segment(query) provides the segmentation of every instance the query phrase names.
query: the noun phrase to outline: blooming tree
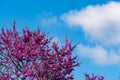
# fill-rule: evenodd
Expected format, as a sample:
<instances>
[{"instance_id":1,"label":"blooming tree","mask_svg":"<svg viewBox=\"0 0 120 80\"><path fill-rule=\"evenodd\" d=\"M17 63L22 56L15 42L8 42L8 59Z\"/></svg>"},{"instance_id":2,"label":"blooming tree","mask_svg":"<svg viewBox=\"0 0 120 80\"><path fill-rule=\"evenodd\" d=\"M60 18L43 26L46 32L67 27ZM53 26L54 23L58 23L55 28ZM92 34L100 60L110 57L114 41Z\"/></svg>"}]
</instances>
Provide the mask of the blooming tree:
<instances>
[{"instance_id":1,"label":"blooming tree","mask_svg":"<svg viewBox=\"0 0 120 80\"><path fill-rule=\"evenodd\" d=\"M18 30L17 32L15 28L15 22L13 25L13 29L11 30L7 30L5 31L3 27L0 36L0 80L72 80L74 79L72 73L74 67L79 65L79 64L76 60L76 56L74 57L70 56L72 55L72 52L75 47L76 46L72 46L70 41L67 38L65 41L65 45L64 45L60 48L57 43L53 42L52 44L51 41L52 38L46 38L46 37L45 33L40 33L40 30L33 31L33 32L27 29L23 29L22 32L22 34L18 34Z\"/></svg>"},{"instance_id":2,"label":"blooming tree","mask_svg":"<svg viewBox=\"0 0 120 80\"><path fill-rule=\"evenodd\" d=\"M84 76L85 74L85 80L104 80L104 77L102 76L95 76L93 73L91 78L89 75L90 74L85 73Z\"/></svg>"},{"instance_id":3,"label":"blooming tree","mask_svg":"<svg viewBox=\"0 0 120 80\"><path fill-rule=\"evenodd\" d=\"M50 41L53 39L51 38L46 38L46 37L45 33L40 33L40 31L39 29L35 31L31 31L27 29L23 29L22 32L22 34L18 34L18 31L16 31L15 24L14 22L13 27L13 29L11 30L7 30L5 31L3 27L2 30L0 34L0 80L73 80L74 78L72 74L72 72L74 69L74 67L79 66L79 64L76 60L77 56L73 57L71 56L73 51L76 46L72 46L70 41L67 38L65 41L65 45L64 45L61 47L59 47L57 43ZM92 75L90 78L88 74L85 74L85 80L102 80L105 78L101 76L96 76Z\"/></svg>"}]
</instances>

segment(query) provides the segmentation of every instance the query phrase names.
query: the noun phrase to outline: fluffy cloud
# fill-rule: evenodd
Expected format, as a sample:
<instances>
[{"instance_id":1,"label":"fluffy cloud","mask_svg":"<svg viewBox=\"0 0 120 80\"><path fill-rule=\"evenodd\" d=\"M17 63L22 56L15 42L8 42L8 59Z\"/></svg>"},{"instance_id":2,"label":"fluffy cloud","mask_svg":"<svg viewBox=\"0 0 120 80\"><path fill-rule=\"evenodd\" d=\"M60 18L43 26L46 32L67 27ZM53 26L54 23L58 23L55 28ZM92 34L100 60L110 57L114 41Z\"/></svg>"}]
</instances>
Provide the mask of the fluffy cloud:
<instances>
[{"instance_id":1,"label":"fluffy cloud","mask_svg":"<svg viewBox=\"0 0 120 80\"><path fill-rule=\"evenodd\" d=\"M57 21L57 17L53 17L49 18L46 18L42 19L42 22L43 26L47 26L53 24L55 24Z\"/></svg>"},{"instance_id":2,"label":"fluffy cloud","mask_svg":"<svg viewBox=\"0 0 120 80\"><path fill-rule=\"evenodd\" d=\"M51 42L54 43L52 42L58 43L59 42L59 38L58 37L54 37Z\"/></svg>"},{"instance_id":3,"label":"fluffy cloud","mask_svg":"<svg viewBox=\"0 0 120 80\"><path fill-rule=\"evenodd\" d=\"M120 48L120 3L118 2L109 2L109 3L101 5L97 5L93 6L92 5L88 6L87 7L80 10L71 10L70 12L63 14L61 18L65 22L71 27L80 27L84 32L87 37L88 41L92 41L94 45L95 42L99 44L94 47L92 47L88 44L90 46L83 46L81 43L78 47L77 50L79 51L80 55L86 57L90 58L97 64L102 65L106 65L117 64L120 60L119 50L116 50Z\"/></svg>"},{"instance_id":4,"label":"fluffy cloud","mask_svg":"<svg viewBox=\"0 0 120 80\"><path fill-rule=\"evenodd\" d=\"M108 51L101 46L98 45L94 47L87 46L83 46L81 43L79 46L78 44L77 50L80 56L81 56L92 59L96 64L101 65L106 65L117 64L120 60L120 56L115 53L115 52L111 50L112 51Z\"/></svg>"},{"instance_id":5,"label":"fluffy cloud","mask_svg":"<svg viewBox=\"0 0 120 80\"><path fill-rule=\"evenodd\" d=\"M105 44L116 45L120 44L120 37L119 39L120 35L120 3L116 2L110 2L107 4L93 6L89 6L79 11L77 10L73 10L68 13L64 14L62 17L62 18L65 22L71 26L77 26L81 27L87 36L89 36L90 39L94 41L95 40L99 41L101 44Z\"/></svg>"},{"instance_id":6,"label":"fluffy cloud","mask_svg":"<svg viewBox=\"0 0 120 80\"><path fill-rule=\"evenodd\" d=\"M40 26L44 26L44 27L53 25L57 23L58 21L57 17L55 16L51 13L45 13L43 14L37 15L36 18L37 16L37 21L42 25Z\"/></svg>"}]
</instances>

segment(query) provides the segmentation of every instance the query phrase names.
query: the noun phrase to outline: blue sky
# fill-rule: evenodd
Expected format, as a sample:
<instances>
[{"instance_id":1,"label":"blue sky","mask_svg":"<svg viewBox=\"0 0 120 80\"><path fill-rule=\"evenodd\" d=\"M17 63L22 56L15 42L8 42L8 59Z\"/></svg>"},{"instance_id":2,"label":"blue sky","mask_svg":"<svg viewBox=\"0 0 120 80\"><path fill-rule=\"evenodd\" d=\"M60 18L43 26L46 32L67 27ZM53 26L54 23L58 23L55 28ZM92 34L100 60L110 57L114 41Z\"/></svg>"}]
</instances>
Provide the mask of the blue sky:
<instances>
[{"instance_id":1,"label":"blue sky","mask_svg":"<svg viewBox=\"0 0 120 80\"><path fill-rule=\"evenodd\" d=\"M94 73L97 75L101 75L105 76L105 80L119 80L120 70L120 18L120 4L119 0L0 0L0 27L4 27L10 29L13 21L16 21L17 29L20 32L23 27L27 27L28 29L33 30L37 29L38 25L42 32L50 33L47 35L55 37L53 41L59 41L59 44L62 45L65 37L67 37L70 39L74 39L73 44L80 43L73 53L74 55L78 55L78 61L82 62L81 66L76 68L74 72L73 73L75 77L75 80L84 80L84 75L82 74L86 72L89 73Z\"/></svg>"}]
</instances>

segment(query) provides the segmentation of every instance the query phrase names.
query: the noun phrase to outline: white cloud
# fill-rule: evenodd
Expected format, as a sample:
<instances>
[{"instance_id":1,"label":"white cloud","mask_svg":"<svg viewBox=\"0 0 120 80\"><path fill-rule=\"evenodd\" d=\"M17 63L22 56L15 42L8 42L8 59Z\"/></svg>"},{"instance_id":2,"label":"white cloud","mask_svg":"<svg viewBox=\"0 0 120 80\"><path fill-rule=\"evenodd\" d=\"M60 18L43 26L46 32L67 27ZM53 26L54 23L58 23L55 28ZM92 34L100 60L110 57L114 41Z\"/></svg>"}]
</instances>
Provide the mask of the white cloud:
<instances>
[{"instance_id":1,"label":"white cloud","mask_svg":"<svg viewBox=\"0 0 120 80\"><path fill-rule=\"evenodd\" d=\"M63 15L62 14L62 19L68 24L73 27L78 26L82 28L82 29L85 33L92 41L96 41L96 40L102 44L103 45L120 45L120 37L119 39L120 35L120 3L118 2L110 2L107 4L93 6L89 6L79 11L77 10L73 10L68 13L67 13Z\"/></svg>"},{"instance_id":2,"label":"white cloud","mask_svg":"<svg viewBox=\"0 0 120 80\"><path fill-rule=\"evenodd\" d=\"M46 18L42 19L42 22L43 26L47 26L53 24L55 24L57 21L57 17L53 17L49 18Z\"/></svg>"},{"instance_id":3,"label":"white cloud","mask_svg":"<svg viewBox=\"0 0 120 80\"><path fill-rule=\"evenodd\" d=\"M113 1L106 4L92 6L92 5L87 6L87 7L80 10L71 10L70 12L66 13L61 16L61 19L65 22L71 27L80 27L84 32L87 37L88 41L92 42L94 44L100 44L94 47L91 47L89 43L88 45L90 46L84 46L81 44L79 45L77 49L79 52L80 56L86 57L92 59L96 64L103 65L110 65L117 64L120 60L120 54L119 56L120 50L119 52L120 46L120 2L113 2Z\"/></svg>"},{"instance_id":4,"label":"white cloud","mask_svg":"<svg viewBox=\"0 0 120 80\"><path fill-rule=\"evenodd\" d=\"M58 21L57 16L55 16L51 13L45 13L43 14L37 15L38 22L43 26L45 27L46 26L50 26L57 23L58 22L57 19Z\"/></svg>"},{"instance_id":5,"label":"white cloud","mask_svg":"<svg viewBox=\"0 0 120 80\"><path fill-rule=\"evenodd\" d=\"M51 42L54 43L52 42L58 43L59 42L59 38L58 37L54 37Z\"/></svg>"},{"instance_id":6,"label":"white cloud","mask_svg":"<svg viewBox=\"0 0 120 80\"><path fill-rule=\"evenodd\" d=\"M111 50L112 51L108 51L101 46L98 45L94 47L87 46L83 46L81 43L79 46L78 44L77 50L80 56L81 56L92 59L96 64L101 65L108 65L117 64L120 60L120 56L115 53L115 52Z\"/></svg>"}]
</instances>

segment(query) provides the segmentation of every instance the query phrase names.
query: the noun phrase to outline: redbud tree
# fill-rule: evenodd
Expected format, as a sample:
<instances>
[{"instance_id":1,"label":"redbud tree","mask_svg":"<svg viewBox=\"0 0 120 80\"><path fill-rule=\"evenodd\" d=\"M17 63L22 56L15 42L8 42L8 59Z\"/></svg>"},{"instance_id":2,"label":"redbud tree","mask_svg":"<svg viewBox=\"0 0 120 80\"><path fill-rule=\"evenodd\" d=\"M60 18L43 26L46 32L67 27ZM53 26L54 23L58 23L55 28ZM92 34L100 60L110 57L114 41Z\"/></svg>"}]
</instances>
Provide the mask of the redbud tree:
<instances>
[{"instance_id":1,"label":"redbud tree","mask_svg":"<svg viewBox=\"0 0 120 80\"><path fill-rule=\"evenodd\" d=\"M46 37L45 33L40 33L40 31L39 29L35 31L31 31L27 29L23 29L22 32L22 34L18 34L18 32L15 27L15 22L13 25L13 29L11 30L4 30L4 28L3 27L0 36L0 80L72 80L74 79L72 73L72 72L74 69L74 67L79 65L79 64L76 59L76 56L74 57L71 56L74 48L76 47L74 46L72 46L70 41L67 38L65 41L65 45L64 45L60 48L57 43L53 42L53 43L51 42L52 38L46 38Z\"/></svg>"},{"instance_id":2,"label":"redbud tree","mask_svg":"<svg viewBox=\"0 0 120 80\"><path fill-rule=\"evenodd\" d=\"M85 74L85 80L104 80L104 77L102 76L97 76L93 74L92 74L91 78L89 74L85 73L84 76Z\"/></svg>"},{"instance_id":3,"label":"redbud tree","mask_svg":"<svg viewBox=\"0 0 120 80\"><path fill-rule=\"evenodd\" d=\"M16 31L15 22L13 25L13 29L11 30L4 30L4 28L2 28L0 35L0 80L74 80L74 78L72 74L72 72L74 69L74 67L79 66L80 63L76 61L77 57L76 56L72 56L73 51L76 46L77 45L72 46L70 41L67 39L65 39L65 44L61 47L60 48L56 42L51 42L52 38L46 38L46 34L45 33L41 33L39 29L34 31L31 31L27 29L23 29L22 32L22 34L19 34L17 30ZM88 74L85 74L85 80L103 80L103 77L96 76L92 76L92 78L90 78Z\"/></svg>"}]
</instances>

